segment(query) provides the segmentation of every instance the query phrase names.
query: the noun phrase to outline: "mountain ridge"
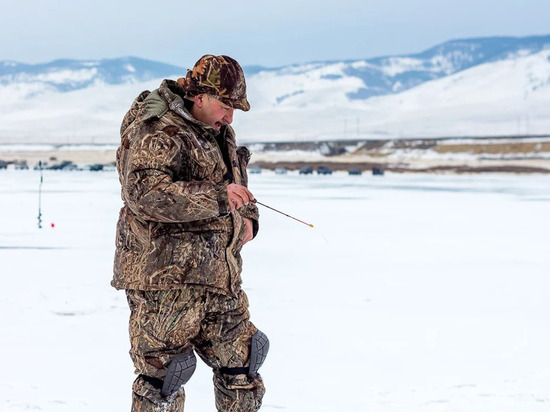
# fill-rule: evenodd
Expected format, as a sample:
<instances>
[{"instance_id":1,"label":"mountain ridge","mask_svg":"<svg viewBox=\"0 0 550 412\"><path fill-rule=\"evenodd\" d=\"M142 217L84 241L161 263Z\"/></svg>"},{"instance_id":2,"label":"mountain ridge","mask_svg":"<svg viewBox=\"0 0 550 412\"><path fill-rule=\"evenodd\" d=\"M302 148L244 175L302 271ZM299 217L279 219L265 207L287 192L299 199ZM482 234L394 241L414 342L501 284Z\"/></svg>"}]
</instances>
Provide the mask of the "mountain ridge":
<instances>
[{"instance_id":1,"label":"mountain ridge","mask_svg":"<svg viewBox=\"0 0 550 412\"><path fill-rule=\"evenodd\" d=\"M513 52L526 51L531 54L550 47L550 34L521 37L500 36L481 38L470 38L451 40L439 44L420 52L400 55L390 55L361 59L314 61L302 64L294 64L277 67L266 67L259 65L243 66L246 76L253 76L263 72L280 73L299 70L307 71L337 64L345 65L344 75L361 79L365 85L354 93L350 93L348 97L353 100L362 100L370 97L404 91L425 82L446 76L480 64L505 59ZM6 85L16 83L35 83L42 82L59 92L68 92L87 87L98 82L112 85L142 82L173 75L183 76L187 69L183 67L132 56L120 57L121 58L76 60L70 59L57 59L47 63L30 64L11 61L0 61L0 85Z\"/></svg>"},{"instance_id":2,"label":"mountain ridge","mask_svg":"<svg viewBox=\"0 0 550 412\"><path fill-rule=\"evenodd\" d=\"M271 68L259 66L245 66L248 97L253 109L248 114L235 113L235 127L242 141L288 141L311 140L383 139L415 137L536 135L550 133L550 35L521 37L498 37L451 40L419 53L357 60L315 62ZM85 143L90 141L116 143L120 120L135 97L143 90L157 88L161 79L183 76L185 68L133 57L126 58L78 61L63 59L40 65L19 65L15 62L0 62L0 142Z\"/></svg>"}]
</instances>

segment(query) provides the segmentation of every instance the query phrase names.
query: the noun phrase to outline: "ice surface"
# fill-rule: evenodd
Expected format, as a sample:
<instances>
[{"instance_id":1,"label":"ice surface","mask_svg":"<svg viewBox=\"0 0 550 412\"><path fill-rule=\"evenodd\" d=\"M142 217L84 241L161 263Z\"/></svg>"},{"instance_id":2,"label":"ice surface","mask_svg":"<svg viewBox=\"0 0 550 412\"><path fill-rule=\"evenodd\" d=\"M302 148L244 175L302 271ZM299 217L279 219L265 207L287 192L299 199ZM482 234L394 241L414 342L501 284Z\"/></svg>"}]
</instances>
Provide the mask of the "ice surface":
<instances>
[{"instance_id":1,"label":"ice surface","mask_svg":"<svg viewBox=\"0 0 550 412\"><path fill-rule=\"evenodd\" d=\"M353 412L442 411L465 412L497 411L548 412L550 405L550 332L548 324L550 279L549 275L550 183L548 176L497 175L453 176L420 175L350 176L338 172L330 176L277 175L265 172L251 176L250 187L258 200L315 225L313 229L263 208L260 235L244 248L244 285L251 302L252 321L271 339L271 351L261 371L267 387L263 410ZM127 310L124 293L110 288L115 227L120 203L117 175L112 172L45 172L42 197L43 229L37 229L39 171L0 171L0 258L3 283L0 292L2 319L2 375L0 379L0 411L44 410L54 412L129 411L133 368L128 355ZM210 370L201 362L187 387L186 411L215 411Z\"/></svg>"}]
</instances>

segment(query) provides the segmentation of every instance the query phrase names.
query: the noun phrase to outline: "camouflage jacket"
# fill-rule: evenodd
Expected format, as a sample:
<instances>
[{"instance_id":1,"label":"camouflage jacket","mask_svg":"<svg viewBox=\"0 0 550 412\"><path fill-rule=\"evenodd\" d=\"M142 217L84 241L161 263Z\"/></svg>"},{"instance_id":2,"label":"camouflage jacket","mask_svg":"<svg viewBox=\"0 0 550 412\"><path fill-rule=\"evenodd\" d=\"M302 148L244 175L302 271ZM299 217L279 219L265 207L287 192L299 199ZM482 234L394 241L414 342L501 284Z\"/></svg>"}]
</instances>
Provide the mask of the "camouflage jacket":
<instances>
[{"instance_id":1,"label":"camouflage jacket","mask_svg":"<svg viewBox=\"0 0 550 412\"><path fill-rule=\"evenodd\" d=\"M233 130L228 126L221 127L221 140L216 130L194 119L184 106L181 87L174 81L164 80L159 88L153 92L145 91L136 98L121 124L121 144L117 151L117 163L123 203L117 226L113 286L118 289L161 290L180 288L185 284L205 285L223 293L233 295L240 289L242 264L240 253L244 231L243 216L252 219L255 237L258 230L258 209L253 203L230 213L226 188L230 182L247 186L246 167L251 154L246 147L237 147Z\"/></svg>"}]
</instances>

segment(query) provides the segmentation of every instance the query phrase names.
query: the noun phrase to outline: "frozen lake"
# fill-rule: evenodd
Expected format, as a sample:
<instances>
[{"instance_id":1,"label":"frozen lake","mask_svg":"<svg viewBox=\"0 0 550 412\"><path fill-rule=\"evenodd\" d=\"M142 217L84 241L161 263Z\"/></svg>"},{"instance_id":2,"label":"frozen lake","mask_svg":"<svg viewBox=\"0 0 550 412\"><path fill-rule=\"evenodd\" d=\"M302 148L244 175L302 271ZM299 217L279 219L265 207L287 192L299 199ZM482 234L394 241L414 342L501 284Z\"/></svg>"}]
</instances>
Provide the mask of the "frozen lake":
<instances>
[{"instance_id":1,"label":"frozen lake","mask_svg":"<svg viewBox=\"0 0 550 412\"><path fill-rule=\"evenodd\" d=\"M250 176L250 188L258 200L314 225L313 229L261 207L260 235L245 247L243 281L251 303L252 321L270 337L272 349L261 371L267 387L263 410L303 411L396 411L504 411L550 411L550 178L546 176L485 175L457 176L446 175L324 176L277 175L266 172ZM43 229L37 229L39 172L9 170L0 172L0 257L3 286L0 290L2 364L4 372L0 378L0 411L130 411L130 387L134 378L127 334L128 310L123 293L110 288L115 225L121 203L116 172L45 172L42 195ZM201 363L187 387L186 411L215 411L210 371Z\"/></svg>"}]
</instances>

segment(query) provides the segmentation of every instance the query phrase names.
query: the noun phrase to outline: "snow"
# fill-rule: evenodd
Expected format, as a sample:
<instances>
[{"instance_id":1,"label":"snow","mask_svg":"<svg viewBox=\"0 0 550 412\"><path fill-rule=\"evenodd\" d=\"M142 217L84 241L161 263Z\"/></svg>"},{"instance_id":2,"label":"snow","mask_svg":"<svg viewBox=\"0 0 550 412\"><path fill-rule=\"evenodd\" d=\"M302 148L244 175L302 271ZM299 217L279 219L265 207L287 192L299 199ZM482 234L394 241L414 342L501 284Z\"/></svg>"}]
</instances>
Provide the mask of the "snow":
<instances>
[{"instance_id":1,"label":"snow","mask_svg":"<svg viewBox=\"0 0 550 412\"><path fill-rule=\"evenodd\" d=\"M326 66L314 67L306 66L308 71L295 72L294 70L285 70L281 72L260 72L248 80L249 100L257 103L257 107L261 110L289 111L306 107L324 109L328 106L330 107L350 103L345 94L355 92L365 84L358 78L343 76L343 71L346 65L341 63ZM331 75L337 78L326 78Z\"/></svg>"},{"instance_id":2,"label":"snow","mask_svg":"<svg viewBox=\"0 0 550 412\"><path fill-rule=\"evenodd\" d=\"M267 387L263 410L418 412L548 411L550 400L549 258L548 249L550 187L548 176L484 175L424 175L348 176L340 172L329 176L264 173L250 176L250 189L260 201L315 225L313 229L263 208L260 235L244 248L244 286L251 303L252 320L271 340L271 351L261 371ZM0 253L4 286L0 290L0 309L2 313L2 365L5 372L0 379L0 411L42 410L51 412L120 411L130 410L130 388L133 377L127 333L128 310L123 293L110 288L115 226L121 202L116 172L45 172L42 197L43 229L37 229L39 171L0 170ZM186 411L214 411L211 372L201 363L187 387Z\"/></svg>"},{"instance_id":3,"label":"snow","mask_svg":"<svg viewBox=\"0 0 550 412\"><path fill-rule=\"evenodd\" d=\"M29 80L31 79L37 82L50 82L54 83L63 84L69 82L80 82L92 80L97 74L98 70L97 68L90 68L92 69L70 70L61 70L53 72L36 75L28 76ZM21 76L24 81L26 76Z\"/></svg>"},{"instance_id":4,"label":"snow","mask_svg":"<svg viewBox=\"0 0 550 412\"><path fill-rule=\"evenodd\" d=\"M424 69L424 63L421 59L406 57L391 57L386 60L385 65L379 68L383 73L390 76L394 76L413 70L420 70Z\"/></svg>"}]
</instances>

